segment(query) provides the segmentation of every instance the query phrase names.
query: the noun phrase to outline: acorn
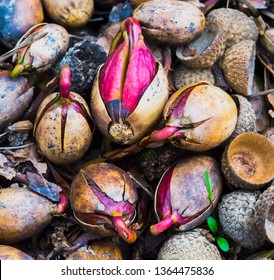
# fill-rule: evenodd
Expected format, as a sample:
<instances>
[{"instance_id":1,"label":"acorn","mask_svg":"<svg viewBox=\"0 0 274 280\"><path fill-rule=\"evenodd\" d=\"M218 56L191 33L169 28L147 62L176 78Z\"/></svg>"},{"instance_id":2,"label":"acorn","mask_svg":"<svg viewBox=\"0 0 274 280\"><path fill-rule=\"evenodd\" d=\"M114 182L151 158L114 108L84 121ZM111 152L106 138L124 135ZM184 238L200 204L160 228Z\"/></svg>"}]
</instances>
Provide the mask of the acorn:
<instances>
[{"instance_id":1,"label":"acorn","mask_svg":"<svg viewBox=\"0 0 274 280\"><path fill-rule=\"evenodd\" d=\"M251 104L247 98L243 96L236 94L232 95L231 95L237 107L238 115L236 128L229 138L224 144L228 144L230 142L236 137L241 134L245 132L256 132L256 116Z\"/></svg>"},{"instance_id":2,"label":"acorn","mask_svg":"<svg viewBox=\"0 0 274 280\"><path fill-rule=\"evenodd\" d=\"M78 28L86 24L89 20L93 14L94 8L94 0L42 0L45 9L50 18L55 22L66 27L71 28Z\"/></svg>"},{"instance_id":3,"label":"acorn","mask_svg":"<svg viewBox=\"0 0 274 280\"><path fill-rule=\"evenodd\" d=\"M6 47L10 49L14 47L17 41L33 26L40 23L44 20L43 8L40 0L30 0L18 1L2 0L0 3L0 43Z\"/></svg>"},{"instance_id":4,"label":"acorn","mask_svg":"<svg viewBox=\"0 0 274 280\"><path fill-rule=\"evenodd\" d=\"M268 185L271 184L274 174L274 145L264 136L254 132L244 132L231 141L229 145L228 144L222 156L221 165L221 169L229 185L235 188L248 189L252 190L259 189Z\"/></svg>"},{"instance_id":5,"label":"acorn","mask_svg":"<svg viewBox=\"0 0 274 280\"><path fill-rule=\"evenodd\" d=\"M271 141L274 146L274 127L269 127L264 133L263 135L269 140Z\"/></svg>"},{"instance_id":6,"label":"acorn","mask_svg":"<svg viewBox=\"0 0 274 280\"><path fill-rule=\"evenodd\" d=\"M249 96L253 94L252 88L253 88L254 71L255 67L256 44L255 41L250 40L246 40L238 43L227 49L223 56L223 59L221 65L225 78L228 83L234 91L245 96Z\"/></svg>"},{"instance_id":7,"label":"acorn","mask_svg":"<svg viewBox=\"0 0 274 280\"><path fill-rule=\"evenodd\" d=\"M121 250L120 249L116 244L110 241L102 240L101 240L94 243L89 246L82 247L68 256L66 260L121 260L123 259Z\"/></svg>"},{"instance_id":8,"label":"acorn","mask_svg":"<svg viewBox=\"0 0 274 280\"><path fill-rule=\"evenodd\" d=\"M32 257L20 250L14 247L6 245L0 245L0 260L32 260Z\"/></svg>"},{"instance_id":9,"label":"acorn","mask_svg":"<svg viewBox=\"0 0 274 280\"><path fill-rule=\"evenodd\" d=\"M178 65L174 67L173 71L171 72L172 78L173 81L177 90L190 84L196 83L200 81L205 81L210 83L214 85L215 81L214 77L210 68L200 68L202 69L188 67L181 63L178 64Z\"/></svg>"},{"instance_id":10,"label":"acorn","mask_svg":"<svg viewBox=\"0 0 274 280\"><path fill-rule=\"evenodd\" d=\"M220 8L210 11L207 16L206 20L208 24L214 22L218 24L225 30L226 34L226 47L230 47L237 43L238 43L244 40L251 40L255 42L257 39L259 34L257 26L254 20L242 12L241 11L229 8Z\"/></svg>"},{"instance_id":11,"label":"acorn","mask_svg":"<svg viewBox=\"0 0 274 280\"><path fill-rule=\"evenodd\" d=\"M219 25L213 22L208 24L207 24L205 29L202 34L198 38L187 45L178 47L176 50L176 55L179 60L184 64L190 67L201 68L208 68L212 67L219 57L222 56L225 50L225 40L226 42L225 30Z\"/></svg>"},{"instance_id":12,"label":"acorn","mask_svg":"<svg viewBox=\"0 0 274 280\"><path fill-rule=\"evenodd\" d=\"M267 239L274 243L274 185L272 185L266 189L259 197L256 203L255 212L255 214L256 224L259 229L262 230L265 235Z\"/></svg>"},{"instance_id":13,"label":"acorn","mask_svg":"<svg viewBox=\"0 0 274 280\"><path fill-rule=\"evenodd\" d=\"M233 191L222 196L220 201L218 205L218 212L219 220L225 234L229 236L231 239L242 247L252 250L257 250L264 244L265 240L263 233L256 225L255 212L255 208L256 202L260 194L260 191L252 191L240 190L238 191Z\"/></svg>"},{"instance_id":14,"label":"acorn","mask_svg":"<svg viewBox=\"0 0 274 280\"><path fill-rule=\"evenodd\" d=\"M13 188L9 187L1 189L0 198L0 243L5 244L9 244L21 241L34 236L42 231L52 220L54 215L63 211L62 206L65 199L64 195L57 205L46 198L39 195L25 188Z\"/></svg>"},{"instance_id":15,"label":"acorn","mask_svg":"<svg viewBox=\"0 0 274 280\"><path fill-rule=\"evenodd\" d=\"M159 260L221 260L222 258L218 249L212 242L214 240L212 235L206 229L197 228L190 231L178 233L169 238L163 245L160 249L157 258Z\"/></svg>"},{"instance_id":16,"label":"acorn","mask_svg":"<svg viewBox=\"0 0 274 280\"><path fill-rule=\"evenodd\" d=\"M198 7L192 4L186 2L171 0L152 0L139 5L133 12L133 16L139 21L142 26L144 36L161 44L165 44L177 46L189 43L199 37L202 33L205 27L205 17Z\"/></svg>"}]
</instances>

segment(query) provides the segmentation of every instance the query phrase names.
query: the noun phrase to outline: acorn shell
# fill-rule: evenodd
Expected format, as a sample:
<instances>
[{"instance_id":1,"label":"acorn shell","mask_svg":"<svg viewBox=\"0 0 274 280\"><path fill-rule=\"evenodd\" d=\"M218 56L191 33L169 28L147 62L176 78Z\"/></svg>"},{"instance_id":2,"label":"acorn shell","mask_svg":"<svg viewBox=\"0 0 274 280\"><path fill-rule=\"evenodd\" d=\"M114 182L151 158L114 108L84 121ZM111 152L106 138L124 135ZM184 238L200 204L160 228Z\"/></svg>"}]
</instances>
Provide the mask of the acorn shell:
<instances>
[{"instance_id":1,"label":"acorn shell","mask_svg":"<svg viewBox=\"0 0 274 280\"><path fill-rule=\"evenodd\" d=\"M266 238L270 239L271 242L274 243L274 240L272 236L274 236L274 227L273 230L269 230L271 226L271 222L269 221L270 217L272 211L274 211L274 185L273 185L269 187L259 196L259 197L256 203L255 214L256 224L259 229L265 234ZM268 230L268 235L267 232L267 228ZM274 222L272 219L272 223Z\"/></svg>"},{"instance_id":2,"label":"acorn shell","mask_svg":"<svg viewBox=\"0 0 274 280\"><path fill-rule=\"evenodd\" d=\"M76 28L80 27L84 25L88 22L92 15L94 10L94 0L43 0L43 4L46 11L50 18L55 22L66 27L71 28Z\"/></svg>"},{"instance_id":3,"label":"acorn shell","mask_svg":"<svg viewBox=\"0 0 274 280\"><path fill-rule=\"evenodd\" d=\"M195 40L189 44L185 46L178 47L176 50L176 55L179 60L184 64L190 67L201 68L210 68L224 52L225 48L225 43L226 39L225 32L219 25L215 23L210 23L212 24L207 24L205 29L203 33Z\"/></svg>"},{"instance_id":4,"label":"acorn shell","mask_svg":"<svg viewBox=\"0 0 274 280\"><path fill-rule=\"evenodd\" d=\"M226 34L226 46L229 47L244 40L252 40L255 42L257 39L259 34L258 29L253 19L249 17L241 11L235 9L227 8L218 8L213 10L209 12L206 18L207 24L213 22L218 24L225 30Z\"/></svg>"},{"instance_id":5,"label":"acorn shell","mask_svg":"<svg viewBox=\"0 0 274 280\"><path fill-rule=\"evenodd\" d=\"M239 135L245 132L256 132L256 116L251 104L246 97L240 95L234 94L235 95L231 95L236 104L238 113L237 124L235 130L224 144L226 145Z\"/></svg>"},{"instance_id":6,"label":"acorn shell","mask_svg":"<svg viewBox=\"0 0 274 280\"><path fill-rule=\"evenodd\" d=\"M0 100L0 131L2 131L7 125L11 124L19 118L26 110L30 104L31 100L32 100L34 88L32 87L26 90L28 83L27 79L21 76L17 77L13 79L7 75L5 76L0 76L0 91L1 95Z\"/></svg>"},{"instance_id":7,"label":"acorn shell","mask_svg":"<svg viewBox=\"0 0 274 280\"><path fill-rule=\"evenodd\" d=\"M91 143L93 134L93 130L84 116L72 109L68 108L67 117L64 130L63 147L62 144L62 117L61 106L56 106L50 110L43 112L46 106L60 94L56 92L47 96L40 105L37 111L34 127L34 131L33 133L37 143L44 156L54 163L63 166L69 165L78 160L83 156L88 149ZM90 116L89 108L84 99L78 93L71 92L78 103L82 104L85 109L85 112Z\"/></svg>"},{"instance_id":8,"label":"acorn shell","mask_svg":"<svg viewBox=\"0 0 274 280\"><path fill-rule=\"evenodd\" d=\"M86 176L90 177L107 196L115 201L125 200L132 204L136 203L138 198L136 190L128 174L123 170L110 163L98 163L96 164L91 164L80 170L74 178L71 185L70 200L71 206L75 216L78 221L82 226L100 237L107 237L116 235L115 231L104 226L105 225L89 224L84 222L76 215L83 214L101 213L104 209L104 206L94 194L88 184ZM125 216L125 223L129 226L133 219L127 219Z\"/></svg>"},{"instance_id":9,"label":"acorn shell","mask_svg":"<svg viewBox=\"0 0 274 280\"><path fill-rule=\"evenodd\" d=\"M47 33L45 36L31 44L28 48L29 48L27 56L30 56L32 59L31 67L35 69L38 72L44 72L50 69L62 56L66 51L69 45L69 35L66 29L59 25L51 23L42 23L32 27L26 32L17 43L16 47L23 43L32 32L39 27L44 27L39 30L42 33ZM18 57L18 54L15 54L12 59L13 63L15 63Z\"/></svg>"},{"instance_id":10,"label":"acorn shell","mask_svg":"<svg viewBox=\"0 0 274 280\"><path fill-rule=\"evenodd\" d=\"M221 260L222 258L218 249L213 243L212 245L213 238L207 230L199 228L197 228L187 232L178 233L169 238L161 247L157 257L158 260Z\"/></svg>"},{"instance_id":11,"label":"acorn shell","mask_svg":"<svg viewBox=\"0 0 274 280\"><path fill-rule=\"evenodd\" d=\"M19 39L33 26L40 23L44 20L43 8L40 0L27 0L21 1L1 0L0 3L0 43L10 49L14 47Z\"/></svg>"},{"instance_id":12,"label":"acorn shell","mask_svg":"<svg viewBox=\"0 0 274 280\"><path fill-rule=\"evenodd\" d=\"M0 245L0 260L32 260L32 257L20 250L14 247L5 245Z\"/></svg>"},{"instance_id":13,"label":"acorn shell","mask_svg":"<svg viewBox=\"0 0 274 280\"><path fill-rule=\"evenodd\" d=\"M196 68L192 68L188 67L181 63L178 64L178 65L174 67L173 71L171 72L172 78L173 81L177 90L190 84L196 83L202 81L206 81L212 84L216 83L214 77L210 68L201 68L203 69Z\"/></svg>"},{"instance_id":14,"label":"acorn shell","mask_svg":"<svg viewBox=\"0 0 274 280\"><path fill-rule=\"evenodd\" d=\"M244 132L231 141L227 146L222 156L221 167L223 173L229 185L235 188L248 189L254 190L255 189L259 189L271 183L274 175L274 146L267 138L257 133L251 132Z\"/></svg>"},{"instance_id":15,"label":"acorn shell","mask_svg":"<svg viewBox=\"0 0 274 280\"><path fill-rule=\"evenodd\" d=\"M160 63L158 63L158 71L151 83L143 94L136 108L125 120L129 124L132 134L128 137L118 143L120 144L132 144L140 139L154 127L158 123L162 116L162 112L169 95L167 77L165 71ZM102 134L114 141L116 139L111 138L109 132L109 126L112 121L108 114L107 110L101 96L99 88L99 84L100 66L91 93L91 114L98 128Z\"/></svg>"},{"instance_id":16,"label":"acorn shell","mask_svg":"<svg viewBox=\"0 0 274 280\"><path fill-rule=\"evenodd\" d=\"M193 89L187 100L183 111L181 123L184 124L190 124L206 120L208 120L192 129L185 129L185 136L190 141L177 137L168 140L174 145L179 148L194 151L204 151L212 149L216 147L226 140L232 134L235 129L237 120L237 109L235 103L230 95L229 95L219 87L214 86L207 82L200 82L198 83L189 85L179 90L172 95L166 104L163 113L164 119L168 121L168 117L169 111L180 94L193 86Z\"/></svg>"},{"instance_id":17,"label":"acorn shell","mask_svg":"<svg viewBox=\"0 0 274 280\"><path fill-rule=\"evenodd\" d=\"M3 244L9 244L21 241L31 237L35 235L45 228L52 220L54 212L54 204L47 199L25 188L2 188L0 196L0 242Z\"/></svg>"},{"instance_id":18,"label":"acorn shell","mask_svg":"<svg viewBox=\"0 0 274 280\"><path fill-rule=\"evenodd\" d=\"M224 75L226 80L233 90L237 91L236 92L245 96L249 96L252 95L252 91L254 75L255 64L256 46L255 42L251 40L245 40L232 46L231 48L227 49L223 56L223 59L221 65Z\"/></svg>"},{"instance_id":19,"label":"acorn shell","mask_svg":"<svg viewBox=\"0 0 274 280\"><path fill-rule=\"evenodd\" d=\"M252 250L258 249L263 245L265 241L264 236L261 230L257 228L255 221L255 204L260 194L260 191L250 191L240 190L231 192L222 196L221 200L218 205L218 213L220 224L225 234L227 234L233 241L237 243L242 247Z\"/></svg>"},{"instance_id":20,"label":"acorn shell","mask_svg":"<svg viewBox=\"0 0 274 280\"><path fill-rule=\"evenodd\" d=\"M159 0L152 0L138 6L133 12L133 16L140 22L144 36L159 43L178 46L191 42L201 35L205 27L205 17L198 7L192 4L180 1L166 0L165 1Z\"/></svg>"}]
</instances>

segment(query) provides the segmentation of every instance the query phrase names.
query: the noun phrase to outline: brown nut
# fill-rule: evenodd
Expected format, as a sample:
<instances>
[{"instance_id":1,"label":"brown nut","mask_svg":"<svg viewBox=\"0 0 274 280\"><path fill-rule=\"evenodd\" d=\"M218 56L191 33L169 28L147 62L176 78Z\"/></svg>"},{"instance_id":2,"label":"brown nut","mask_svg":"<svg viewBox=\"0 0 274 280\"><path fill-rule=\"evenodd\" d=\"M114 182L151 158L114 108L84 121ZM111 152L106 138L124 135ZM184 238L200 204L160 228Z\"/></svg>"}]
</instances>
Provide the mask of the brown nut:
<instances>
[{"instance_id":1,"label":"brown nut","mask_svg":"<svg viewBox=\"0 0 274 280\"><path fill-rule=\"evenodd\" d=\"M14 247L9 246L5 245L0 245L0 260L32 260L32 257L20 250Z\"/></svg>"},{"instance_id":2,"label":"brown nut","mask_svg":"<svg viewBox=\"0 0 274 280\"><path fill-rule=\"evenodd\" d=\"M152 0L138 6L133 12L133 16L139 21L142 26L144 36L156 41L159 43L178 46L191 42L201 35L205 27L205 18L202 12L195 5L181 1L169 0Z\"/></svg>"},{"instance_id":3,"label":"brown nut","mask_svg":"<svg viewBox=\"0 0 274 280\"><path fill-rule=\"evenodd\" d=\"M226 80L233 90L237 91L236 92L245 96L249 96L253 94L253 84L255 64L256 47L256 43L251 40L246 40L238 43L234 45L230 48L226 50L224 54L222 64L221 66Z\"/></svg>"},{"instance_id":4,"label":"brown nut","mask_svg":"<svg viewBox=\"0 0 274 280\"><path fill-rule=\"evenodd\" d=\"M9 244L21 241L31 237L43 230L51 221L56 210L55 205L47 199L25 188L3 188L0 192L0 242L3 244Z\"/></svg>"},{"instance_id":5,"label":"brown nut","mask_svg":"<svg viewBox=\"0 0 274 280\"><path fill-rule=\"evenodd\" d=\"M205 29L201 35L195 40L189 44L185 46L181 46L176 49L176 55L182 63L190 67L201 68L210 68L224 52L225 48L225 44L226 38L224 29L219 25L213 22L214 23L207 24Z\"/></svg>"},{"instance_id":6,"label":"brown nut","mask_svg":"<svg viewBox=\"0 0 274 280\"><path fill-rule=\"evenodd\" d=\"M93 13L94 9L94 0L43 0L43 5L49 16L53 21L57 23L66 27L73 28L77 28L82 26L86 24L91 17Z\"/></svg>"},{"instance_id":7,"label":"brown nut","mask_svg":"<svg viewBox=\"0 0 274 280\"><path fill-rule=\"evenodd\" d=\"M259 43L263 46L266 51L273 56L274 56L274 28L270 28L265 31L265 32L259 39Z\"/></svg>"},{"instance_id":8,"label":"brown nut","mask_svg":"<svg viewBox=\"0 0 274 280\"><path fill-rule=\"evenodd\" d=\"M274 175L274 145L264 136L254 132L244 132L236 137L226 148L222 156L221 167L224 175L228 183L234 188L249 189L253 190L258 189L270 184Z\"/></svg>"}]
</instances>

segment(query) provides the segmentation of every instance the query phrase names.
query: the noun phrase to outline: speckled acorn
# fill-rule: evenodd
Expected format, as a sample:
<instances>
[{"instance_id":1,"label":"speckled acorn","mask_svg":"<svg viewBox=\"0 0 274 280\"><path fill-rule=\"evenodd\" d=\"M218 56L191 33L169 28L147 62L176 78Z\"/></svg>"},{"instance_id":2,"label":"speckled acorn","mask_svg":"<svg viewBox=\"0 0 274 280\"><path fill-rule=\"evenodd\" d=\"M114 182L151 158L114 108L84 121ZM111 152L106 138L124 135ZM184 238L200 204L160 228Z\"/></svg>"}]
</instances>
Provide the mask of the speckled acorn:
<instances>
[{"instance_id":1,"label":"speckled acorn","mask_svg":"<svg viewBox=\"0 0 274 280\"><path fill-rule=\"evenodd\" d=\"M94 126L87 103L85 101L79 94L70 91L71 80L70 79L71 75L69 66L64 65L60 72L60 81L59 92L55 92L47 96L40 105L37 111L34 127L33 134L38 145L43 155L52 162L58 165L69 165L80 159L88 149L91 143L93 134Z\"/></svg>"},{"instance_id":2,"label":"speckled acorn","mask_svg":"<svg viewBox=\"0 0 274 280\"><path fill-rule=\"evenodd\" d=\"M157 257L158 260L220 260L222 259L221 255L216 246L212 243L213 237L206 229L197 228L190 231L179 233L177 233L168 239L161 247Z\"/></svg>"},{"instance_id":3,"label":"speckled acorn","mask_svg":"<svg viewBox=\"0 0 274 280\"><path fill-rule=\"evenodd\" d=\"M139 5L133 12L133 16L139 21L142 26L144 36L153 40L159 43L178 46L189 43L201 35L205 27L205 17L198 7L192 4L186 2L170 0L152 0Z\"/></svg>"}]
</instances>

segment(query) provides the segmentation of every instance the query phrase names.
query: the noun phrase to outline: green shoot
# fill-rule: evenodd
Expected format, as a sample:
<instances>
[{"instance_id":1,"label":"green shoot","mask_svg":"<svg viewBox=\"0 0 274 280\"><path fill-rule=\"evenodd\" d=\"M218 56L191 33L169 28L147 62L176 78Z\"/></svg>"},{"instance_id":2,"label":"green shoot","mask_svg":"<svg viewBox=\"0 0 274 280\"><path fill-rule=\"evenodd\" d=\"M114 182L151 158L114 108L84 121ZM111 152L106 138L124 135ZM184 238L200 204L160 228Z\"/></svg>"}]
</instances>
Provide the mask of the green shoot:
<instances>
[{"instance_id":1,"label":"green shoot","mask_svg":"<svg viewBox=\"0 0 274 280\"><path fill-rule=\"evenodd\" d=\"M212 203L212 193L211 184L209 176L209 174L208 169L205 174L205 178L206 186L208 194L208 198L209 198L211 205Z\"/></svg>"},{"instance_id":2,"label":"green shoot","mask_svg":"<svg viewBox=\"0 0 274 280\"><path fill-rule=\"evenodd\" d=\"M216 235L218 230L218 225L216 219L211 216L210 215L207 219L207 223L209 228L213 234L214 235Z\"/></svg>"},{"instance_id":3,"label":"green shoot","mask_svg":"<svg viewBox=\"0 0 274 280\"><path fill-rule=\"evenodd\" d=\"M222 251L227 252L229 249L229 245L228 241L224 238L220 237L217 237L216 240L219 247Z\"/></svg>"}]
</instances>

